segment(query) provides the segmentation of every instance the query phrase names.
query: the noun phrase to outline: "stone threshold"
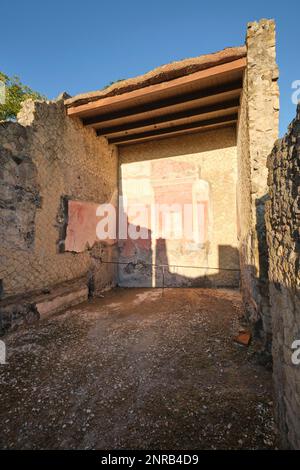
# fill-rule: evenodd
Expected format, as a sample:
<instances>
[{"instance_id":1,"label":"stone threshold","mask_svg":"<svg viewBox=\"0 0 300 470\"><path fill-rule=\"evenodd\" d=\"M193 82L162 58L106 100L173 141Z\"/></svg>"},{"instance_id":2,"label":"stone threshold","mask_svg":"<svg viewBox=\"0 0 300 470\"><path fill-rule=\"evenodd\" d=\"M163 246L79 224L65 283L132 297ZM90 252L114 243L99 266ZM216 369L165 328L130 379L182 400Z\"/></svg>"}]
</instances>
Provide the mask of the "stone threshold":
<instances>
[{"instance_id":1,"label":"stone threshold","mask_svg":"<svg viewBox=\"0 0 300 470\"><path fill-rule=\"evenodd\" d=\"M59 312L65 309L79 304L88 300L89 291L86 277L55 285L41 291L29 293L25 295L13 296L0 301L0 335L4 334L10 330L15 328L22 324L32 324L39 320Z\"/></svg>"}]
</instances>

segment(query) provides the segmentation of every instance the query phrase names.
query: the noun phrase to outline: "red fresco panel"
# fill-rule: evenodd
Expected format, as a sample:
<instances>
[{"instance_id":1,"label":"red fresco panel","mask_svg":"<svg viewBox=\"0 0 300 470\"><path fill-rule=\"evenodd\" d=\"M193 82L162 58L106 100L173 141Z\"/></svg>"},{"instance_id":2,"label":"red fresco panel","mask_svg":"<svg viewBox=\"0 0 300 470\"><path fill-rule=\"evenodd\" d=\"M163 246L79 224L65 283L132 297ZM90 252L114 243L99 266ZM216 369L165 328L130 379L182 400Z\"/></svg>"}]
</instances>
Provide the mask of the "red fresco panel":
<instances>
[{"instance_id":1,"label":"red fresco panel","mask_svg":"<svg viewBox=\"0 0 300 470\"><path fill-rule=\"evenodd\" d=\"M68 200L68 220L65 243L65 251L82 252L91 247L99 240L96 233L97 224L101 219L101 217L96 215L97 208L99 207L99 204L92 202L88 202L72 200ZM105 240L106 243L111 244L115 242L115 240Z\"/></svg>"}]
</instances>

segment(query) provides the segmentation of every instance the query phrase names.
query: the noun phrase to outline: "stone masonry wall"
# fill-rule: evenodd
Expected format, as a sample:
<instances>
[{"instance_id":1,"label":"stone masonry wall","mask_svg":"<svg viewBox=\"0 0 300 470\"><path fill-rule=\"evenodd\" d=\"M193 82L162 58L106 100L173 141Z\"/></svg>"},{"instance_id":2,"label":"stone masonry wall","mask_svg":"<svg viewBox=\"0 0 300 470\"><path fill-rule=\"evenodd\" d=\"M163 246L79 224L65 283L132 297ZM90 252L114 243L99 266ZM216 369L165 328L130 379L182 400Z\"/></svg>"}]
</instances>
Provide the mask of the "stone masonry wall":
<instances>
[{"instance_id":1,"label":"stone masonry wall","mask_svg":"<svg viewBox=\"0 0 300 470\"><path fill-rule=\"evenodd\" d=\"M85 129L79 121L66 117L63 100L55 102L25 102L18 118L18 122L0 122L0 264L1 298L6 299L13 295L22 295L29 292L38 292L60 283L82 277L91 278L97 264L96 286L96 290L112 284L114 280L114 268L109 265L99 265L99 258L110 260L113 255L113 249L99 244L91 250L80 253L59 252L59 241L64 220L62 205L64 198L100 203L109 202L117 195L117 160L116 149L108 144L104 138L97 138L93 130Z\"/></svg>"},{"instance_id":2,"label":"stone masonry wall","mask_svg":"<svg viewBox=\"0 0 300 470\"><path fill-rule=\"evenodd\" d=\"M273 336L273 369L278 423L283 447L300 448L300 366L292 363L292 343L296 340L300 340L300 212L300 106L299 104L296 118L291 124L287 133L284 138L277 141L268 159L269 179L269 199L266 205L266 215L267 237L269 252L269 283Z\"/></svg>"},{"instance_id":3,"label":"stone masonry wall","mask_svg":"<svg viewBox=\"0 0 300 470\"><path fill-rule=\"evenodd\" d=\"M249 318L255 325L258 331L262 332L267 344L270 344L271 327L269 307L267 271L267 255L264 218L264 208L267 190L267 175L266 160L278 135L278 115L279 111L278 98L278 72L275 56L275 23L271 20L263 20L248 24L246 41L247 49L247 65L245 74L238 128L237 150L238 156L238 181L237 194L239 237L241 272L241 282L244 301Z\"/></svg>"}]
</instances>

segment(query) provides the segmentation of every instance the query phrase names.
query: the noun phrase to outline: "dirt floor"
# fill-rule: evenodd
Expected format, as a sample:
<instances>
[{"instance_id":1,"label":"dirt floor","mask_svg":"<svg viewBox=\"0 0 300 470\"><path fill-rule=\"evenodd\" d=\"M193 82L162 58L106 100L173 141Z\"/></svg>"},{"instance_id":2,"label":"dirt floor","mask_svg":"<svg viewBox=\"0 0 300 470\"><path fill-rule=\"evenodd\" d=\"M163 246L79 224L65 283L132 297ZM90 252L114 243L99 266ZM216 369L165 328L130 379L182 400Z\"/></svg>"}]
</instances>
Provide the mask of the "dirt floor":
<instances>
[{"instance_id":1,"label":"dirt floor","mask_svg":"<svg viewBox=\"0 0 300 470\"><path fill-rule=\"evenodd\" d=\"M0 400L0 447L34 449L56 448L79 449L225 449L246 448L255 449L274 448L276 444L273 415L271 372L257 362L254 343L249 347L234 344L233 337L238 333L242 311L239 293L230 290L178 289L116 289L106 293L103 298L81 305L43 321L31 329L24 328L5 336L9 364L0 366L1 395Z\"/></svg>"}]
</instances>

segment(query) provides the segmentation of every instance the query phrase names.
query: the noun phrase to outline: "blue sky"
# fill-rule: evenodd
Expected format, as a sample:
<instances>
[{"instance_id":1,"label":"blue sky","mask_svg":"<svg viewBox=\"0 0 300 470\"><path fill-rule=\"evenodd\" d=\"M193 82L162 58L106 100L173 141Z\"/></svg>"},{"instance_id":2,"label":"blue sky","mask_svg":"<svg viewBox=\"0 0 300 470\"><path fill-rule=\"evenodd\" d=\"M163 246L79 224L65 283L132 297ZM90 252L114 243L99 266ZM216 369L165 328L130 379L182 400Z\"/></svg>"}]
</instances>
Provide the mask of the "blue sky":
<instances>
[{"instance_id":1,"label":"blue sky","mask_svg":"<svg viewBox=\"0 0 300 470\"><path fill-rule=\"evenodd\" d=\"M291 100L292 90L291 85L294 80L300 80L299 27L299 1L253 0L248 4L242 1L152 0L103 1L89 0L53 0L46 2L31 0L15 2L1 2L0 70L10 75L19 75L23 82L50 98L54 98L63 90L72 95L101 88L112 81L137 75L168 62L212 52L231 46L243 44L245 36L247 22L264 18L275 18L277 25L277 59L280 69L280 84L281 100L280 129L282 135L295 114L295 106Z\"/></svg>"}]
</instances>

